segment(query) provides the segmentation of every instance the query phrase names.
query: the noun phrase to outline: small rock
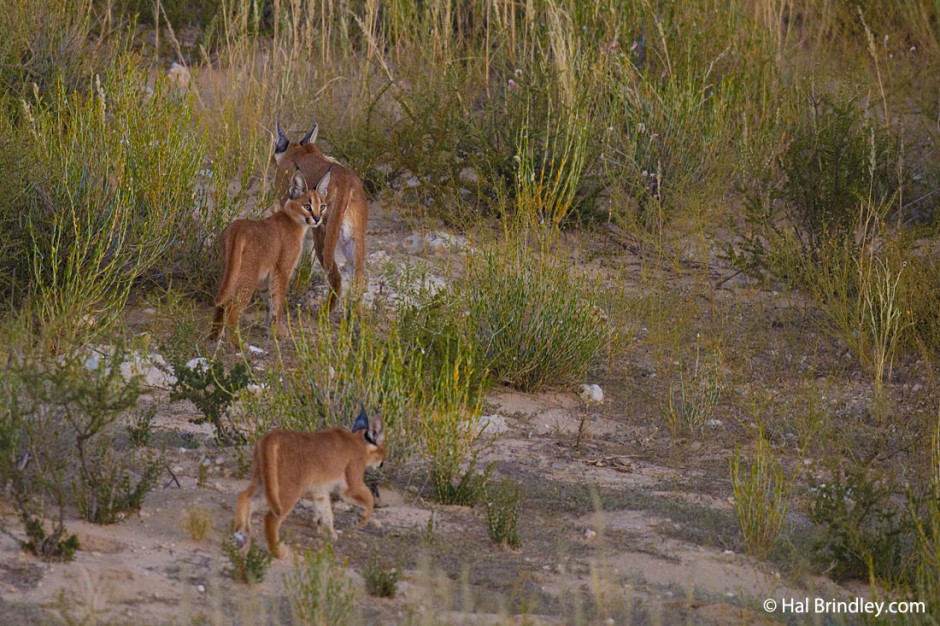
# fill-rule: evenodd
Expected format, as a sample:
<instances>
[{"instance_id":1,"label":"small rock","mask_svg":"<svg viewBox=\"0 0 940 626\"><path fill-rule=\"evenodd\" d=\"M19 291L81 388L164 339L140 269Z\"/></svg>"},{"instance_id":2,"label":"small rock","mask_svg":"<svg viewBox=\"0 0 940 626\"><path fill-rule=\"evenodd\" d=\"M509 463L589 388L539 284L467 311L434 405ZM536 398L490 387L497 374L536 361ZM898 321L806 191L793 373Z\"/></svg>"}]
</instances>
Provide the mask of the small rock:
<instances>
[{"instance_id":1,"label":"small rock","mask_svg":"<svg viewBox=\"0 0 940 626\"><path fill-rule=\"evenodd\" d=\"M167 72L167 77L170 83L173 84L181 90L186 91L189 87L191 80L191 73L188 68L176 62L172 62Z\"/></svg>"},{"instance_id":2,"label":"small rock","mask_svg":"<svg viewBox=\"0 0 940 626\"><path fill-rule=\"evenodd\" d=\"M224 458L222 457L218 457L217 459L216 457L215 464L218 465L222 465L224 462Z\"/></svg>"},{"instance_id":3,"label":"small rock","mask_svg":"<svg viewBox=\"0 0 940 626\"><path fill-rule=\"evenodd\" d=\"M582 400L586 403L602 403L604 399L604 393L600 386L596 384L582 384L579 388L579 394Z\"/></svg>"},{"instance_id":4,"label":"small rock","mask_svg":"<svg viewBox=\"0 0 940 626\"><path fill-rule=\"evenodd\" d=\"M723 421L716 419L711 419L706 422L706 427L713 429L721 428L723 425Z\"/></svg>"},{"instance_id":5,"label":"small rock","mask_svg":"<svg viewBox=\"0 0 940 626\"><path fill-rule=\"evenodd\" d=\"M249 345L248 347L248 351L252 353L262 355L266 354L265 350L259 347L253 345Z\"/></svg>"},{"instance_id":6,"label":"small rock","mask_svg":"<svg viewBox=\"0 0 940 626\"><path fill-rule=\"evenodd\" d=\"M584 536L587 541L592 541L596 540L597 536L597 532L591 529L588 529L584 531Z\"/></svg>"},{"instance_id":7,"label":"small rock","mask_svg":"<svg viewBox=\"0 0 940 626\"><path fill-rule=\"evenodd\" d=\"M196 586L197 591L200 593L204 593L206 592L206 588L204 585L200 584Z\"/></svg>"},{"instance_id":8,"label":"small rock","mask_svg":"<svg viewBox=\"0 0 940 626\"><path fill-rule=\"evenodd\" d=\"M192 359L186 363L186 367L192 370L199 369L209 370L209 365L208 360L204 357L199 357Z\"/></svg>"},{"instance_id":9,"label":"small rock","mask_svg":"<svg viewBox=\"0 0 940 626\"><path fill-rule=\"evenodd\" d=\"M499 434L507 431L508 429L506 418L497 414L480 416L477 421L479 431L488 434Z\"/></svg>"}]
</instances>

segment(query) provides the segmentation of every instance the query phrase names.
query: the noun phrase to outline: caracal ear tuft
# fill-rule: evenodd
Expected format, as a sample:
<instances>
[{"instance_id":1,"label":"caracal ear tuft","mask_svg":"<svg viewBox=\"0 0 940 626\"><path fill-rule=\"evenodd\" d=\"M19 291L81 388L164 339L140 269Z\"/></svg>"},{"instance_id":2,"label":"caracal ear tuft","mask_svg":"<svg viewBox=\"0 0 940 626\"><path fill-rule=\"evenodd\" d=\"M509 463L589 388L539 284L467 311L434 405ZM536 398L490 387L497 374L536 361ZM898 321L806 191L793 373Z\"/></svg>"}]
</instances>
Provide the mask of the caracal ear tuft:
<instances>
[{"instance_id":1,"label":"caracal ear tuft","mask_svg":"<svg viewBox=\"0 0 940 626\"><path fill-rule=\"evenodd\" d=\"M318 130L318 124L316 122L313 127L305 137L300 141L300 146L304 145L308 143L315 143L317 138Z\"/></svg>"},{"instance_id":2,"label":"caracal ear tuft","mask_svg":"<svg viewBox=\"0 0 940 626\"><path fill-rule=\"evenodd\" d=\"M284 133L279 123L279 120L276 120L276 124L275 155L282 153L286 150L289 144L289 140Z\"/></svg>"},{"instance_id":3,"label":"caracal ear tuft","mask_svg":"<svg viewBox=\"0 0 940 626\"><path fill-rule=\"evenodd\" d=\"M292 200L298 198L307 192L307 183L301 171L297 169L292 179L289 191L289 196Z\"/></svg>"},{"instance_id":4,"label":"caracal ear tuft","mask_svg":"<svg viewBox=\"0 0 940 626\"><path fill-rule=\"evenodd\" d=\"M369 426L368 439L376 445L382 445L384 441L384 429L381 416L380 415L376 415L371 422Z\"/></svg>"},{"instance_id":5,"label":"caracal ear tuft","mask_svg":"<svg viewBox=\"0 0 940 626\"><path fill-rule=\"evenodd\" d=\"M368 431L369 425L369 421L368 416L365 409L363 405L360 406L360 411L350 431L354 433L362 430Z\"/></svg>"},{"instance_id":6,"label":"caracal ear tuft","mask_svg":"<svg viewBox=\"0 0 940 626\"><path fill-rule=\"evenodd\" d=\"M331 176L332 165L327 172L320 181L317 186L317 192L324 198L326 198L328 194L328 187Z\"/></svg>"}]
</instances>

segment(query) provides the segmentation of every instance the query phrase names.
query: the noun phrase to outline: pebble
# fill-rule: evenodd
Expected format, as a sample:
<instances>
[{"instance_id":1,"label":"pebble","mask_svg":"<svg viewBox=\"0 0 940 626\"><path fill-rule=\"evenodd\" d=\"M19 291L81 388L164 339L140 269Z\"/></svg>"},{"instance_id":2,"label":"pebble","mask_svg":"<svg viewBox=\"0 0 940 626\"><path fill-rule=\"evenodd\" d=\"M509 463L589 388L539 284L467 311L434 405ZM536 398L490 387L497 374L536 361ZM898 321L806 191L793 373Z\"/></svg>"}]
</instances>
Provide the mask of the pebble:
<instances>
[{"instance_id":1,"label":"pebble","mask_svg":"<svg viewBox=\"0 0 940 626\"><path fill-rule=\"evenodd\" d=\"M582 384L579 388L579 394L582 400L586 403L601 403L604 399L604 394L602 388L596 384Z\"/></svg>"},{"instance_id":2,"label":"pebble","mask_svg":"<svg viewBox=\"0 0 940 626\"><path fill-rule=\"evenodd\" d=\"M206 589L204 585L200 584L196 586L197 591L200 593L205 593L206 591Z\"/></svg>"},{"instance_id":3,"label":"pebble","mask_svg":"<svg viewBox=\"0 0 940 626\"><path fill-rule=\"evenodd\" d=\"M589 529L588 529L584 531L584 536L587 541L593 541L595 540L597 536L597 532L593 530Z\"/></svg>"}]
</instances>

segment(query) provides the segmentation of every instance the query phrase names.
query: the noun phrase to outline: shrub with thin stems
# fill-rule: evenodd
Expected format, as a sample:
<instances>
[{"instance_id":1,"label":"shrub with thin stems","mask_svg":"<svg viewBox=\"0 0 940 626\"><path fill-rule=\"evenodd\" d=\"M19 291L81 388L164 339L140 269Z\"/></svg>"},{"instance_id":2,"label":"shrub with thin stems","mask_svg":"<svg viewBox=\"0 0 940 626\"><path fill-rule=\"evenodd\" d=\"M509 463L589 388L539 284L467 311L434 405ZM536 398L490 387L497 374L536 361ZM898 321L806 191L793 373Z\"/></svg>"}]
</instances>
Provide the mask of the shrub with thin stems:
<instances>
[{"instance_id":1,"label":"shrub with thin stems","mask_svg":"<svg viewBox=\"0 0 940 626\"><path fill-rule=\"evenodd\" d=\"M512 548L518 547L521 543L518 527L519 501L522 494L519 484L508 478L495 485L487 486L485 490L486 521L489 535L493 542L499 545Z\"/></svg>"},{"instance_id":2,"label":"shrub with thin stems","mask_svg":"<svg viewBox=\"0 0 940 626\"><path fill-rule=\"evenodd\" d=\"M579 383L612 338L606 315L600 307L600 289L592 277L576 272L562 259L546 250L535 249L519 239L511 240L469 260L466 288L456 314L465 313L468 343L476 349L475 363L488 370L492 379L530 393L546 386L563 387Z\"/></svg>"},{"instance_id":3,"label":"shrub with thin stems","mask_svg":"<svg viewBox=\"0 0 940 626\"><path fill-rule=\"evenodd\" d=\"M15 392L0 409L4 421L14 420L20 433L14 454L18 459L13 477L24 518L31 517L32 501L51 500L59 506L74 505L85 520L108 525L123 518L126 513L140 508L146 495L154 486L163 466L157 454L140 452L126 442L118 423L136 405L140 392L137 378L125 379L120 366L127 353L120 345L113 347L102 357L89 357L87 352L74 351L51 359L35 346L20 344L20 356L9 361L7 382Z\"/></svg>"},{"instance_id":4,"label":"shrub with thin stems","mask_svg":"<svg viewBox=\"0 0 940 626\"><path fill-rule=\"evenodd\" d=\"M272 556L265 550L253 542L246 547L239 544L234 537L229 537L222 544L223 551L229 561L229 565L224 571L238 582L250 585L262 582L272 562Z\"/></svg>"},{"instance_id":5,"label":"shrub with thin stems","mask_svg":"<svg viewBox=\"0 0 940 626\"><path fill-rule=\"evenodd\" d=\"M702 356L700 346L696 345L695 362L690 368L683 359L679 363L679 383L670 387L669 398L665 411L671 431L674 435L684 433L694 436L700 436L713 414L722 395L721 374L717 357Z\"/></svg>"},{"instance_id":6,"label":"shrub with thin stems","mask_svg":"<svg viewBox=\"0 0 940 626\"><path fill-rule=\"evenodd\" d=\"M782 466L772 455L769 443L761 432L758 437L754 461L747 467L743 462L740 449L736 451L730 460L730 467L734 501L733 506L740 525L747 553L765 559L770 553L784 526L788 507L789 485L784 476Z\"/></svg>"},{"instance_id":7,"label":"shrub with thin stems","mask_svg":"<svg viewBox=\"0 0 940 626\"><path fill-rule=\"evenodd\" d=\"M372 596L386 598L392 598L396 596L398 583L401 577L401 572L395 568L384 568L373 559L363 571L363 576L365 580L367 593Z\"/></svg>"},{"instance_id":8,"label":"shrub with thin stems","mask_svg":"<svg viewBox=\"0 0 940 626\"><path fill-rule=\"evenodd\" d=\"M295 556L293 572L285 576L285 584L294 617L299 623L320 626L349 624L356 623L355 595L350 584L345 575L345 566L338 563L331 543L327 542L318 550L307 550L300 556Z\"/></svg>"}]
</instances>

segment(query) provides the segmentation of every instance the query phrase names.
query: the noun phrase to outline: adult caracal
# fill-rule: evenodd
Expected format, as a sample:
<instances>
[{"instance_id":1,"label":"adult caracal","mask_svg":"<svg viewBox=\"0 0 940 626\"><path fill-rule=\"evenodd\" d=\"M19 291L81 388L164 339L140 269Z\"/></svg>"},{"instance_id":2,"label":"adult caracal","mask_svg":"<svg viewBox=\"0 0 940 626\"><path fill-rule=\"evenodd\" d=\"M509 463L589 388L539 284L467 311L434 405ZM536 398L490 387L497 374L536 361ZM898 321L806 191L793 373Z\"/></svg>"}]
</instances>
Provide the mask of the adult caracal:
<instances>
[{"instance_id":1,"label":"adult caracal","mask_svg":"<svg viewBox=\"0 0 940 626\"><path fill-rule=\"evenodd\" d=\"M289 198L289 183L292 173L298 168L309 181L318 180L332 167L332 183L327 197L329 212L324 228L313 231L311 235L316 255L327 276L330 287L329 308L331 312L342 294L342 278L335 259L336 248L338 243L348 263L353 265L353 283L359 293L364 286L365 254L365 236L368 218L368 205L362 182L354 172L326 155L315 145L318 129L318 124L297 144L290 142L277 122L276 127L277 134L273 158L276 166L275 189L283 206Z\"/></svg>"},{"instance_id":2,"label":"adult caracal","mask_svg":"<svg viewBox=\"0 0 940 626\"><path fill-rule=\"evenodd\" d=\"M238 219L224 229L221 239L223 248L223 276L215 300L215 308L211 338L218 339L226 326L233 344L239 348L238 322L241 311L248 303L258 285L268 290L268 323L274 325L274 331L278 336L283 333L281 316L284 310L288 283L301 255L304 237L309 229L318 230L325 220L329 209L326 201L331 179L330 170L321 177L315 190L309 190L303 172L296 170L288 192L289 198L281 210L262 220Z\"/></svg>"},{"instance_id":3,"label":"adult caracal","mask_svg":"<svg viewBox=\"0 0 940 626\"><path fill-rule=\"evenodd\" d=\"M235 519L235 537L246 544L250 539L250 521L253 499L257 497L257 491L262 488L269 510L265 517L265 533L270 554L283 559L288 551L279 543L279 527L301 497L312 498L319 516L335 540L330 494L337 490L343 500L363 508L357 527L362 528L371 516L374 505L373 495L363 478L366 468L380 466L385 460L384 436L381 416L376 416L370 421L361 413L352 433L338 427L311 433L276 429L262 437L255 446L250 484L238 497ZM366 427L355 430L364 421Z\"/></svg>"}]
</instances>

